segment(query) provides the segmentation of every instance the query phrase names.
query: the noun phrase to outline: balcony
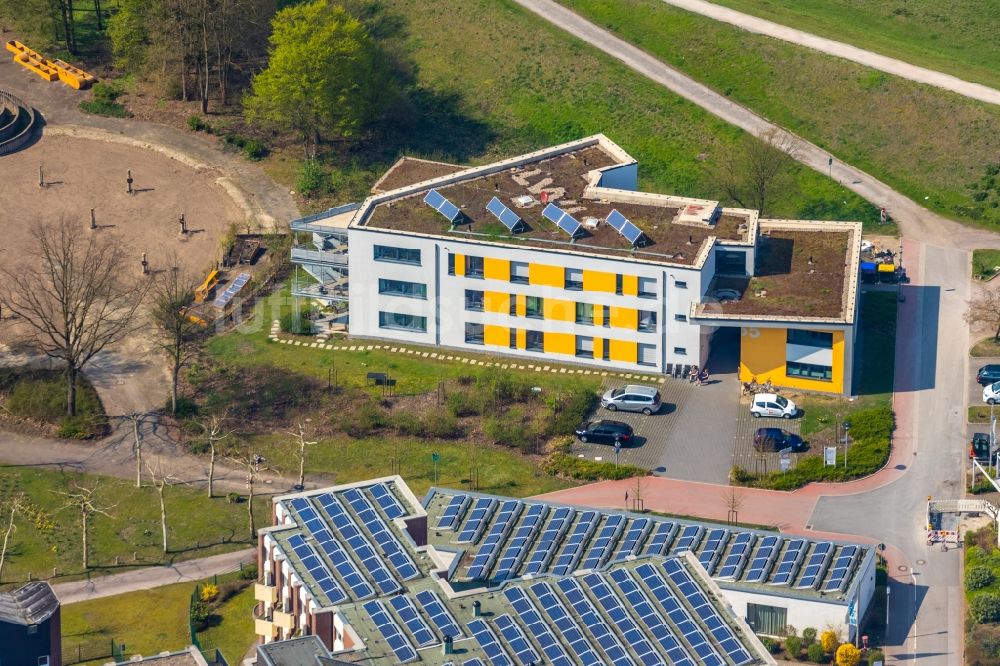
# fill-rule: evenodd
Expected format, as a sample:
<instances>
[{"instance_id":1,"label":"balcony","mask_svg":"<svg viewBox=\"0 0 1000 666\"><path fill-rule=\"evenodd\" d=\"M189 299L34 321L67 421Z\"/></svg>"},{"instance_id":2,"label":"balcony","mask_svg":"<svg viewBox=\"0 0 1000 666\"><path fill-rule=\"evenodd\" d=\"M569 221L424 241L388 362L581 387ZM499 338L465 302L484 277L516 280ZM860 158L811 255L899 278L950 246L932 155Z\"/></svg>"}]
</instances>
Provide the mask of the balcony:
<instances>
[{"instance_id":1,"label":"balcony","mask_svg":"<svg viewBox=\"0 0 1000 666\"><path fill-rule=\"evenodd\" d=\"M269 614L270 610L266 607L262 613L256 605L253 610L255 634L265 638L275 639L278 635L278 628L270 618Z\"/></svg>"},{"instance_id":2,"label":"balcony","mask_svg":"<svg viewBox=\"0 0 1000 666\"><path fill-rule=\"evenodd\" d=\"M336 266L346 268L348 264L347 246L343 245L335 250L318 250L312 245L298 245L291 248L291 259L293 263L297 263L318 264Z\"/></svg>"},{"instance_id":3,"label":"balcony","mask_svg":"<svg viewBox=\"0 0 1000 666\"><path fill-rule=\"evenodd\" d=\"M255 601L260 601L266 604L274 604L277 600L277 587L260 583L255 583L254 595Z\"/></svg>"},{"instance_id":4,"label":"balcony","mask_svg":"<svg viewBox=\"0 0 1000 666\"><path fill-rule=\"evenodd\" d=\"M347 301L349 296L348 277L341 277L336 280L320 283L313 280L299 279L293 279L290 292L295 296L309 298L314 298L327 301Z\"/></svg>"},{"instance_id":5,"label":"balcony","mask_svg":"<svg viewBox=\"0 0 1000 666\"><path fill-rule=\"evenodd\" d=\"M342 234L346 237L347 226L355 211L360 208L360 204L352 203L293 220L290 223L290 228L294 231L305 231L323 234Z\"/></svg>"},{"instance_id":6,"label":"balcony","mask_svg":"<svg viewBox=\"0 0 1000 666\"><path fill-rule=\"evenodd\" d=\"M275 610L273 613L273 622L274 626L287 632L291 632L295 624L295 617L293 614Z\"/></svg>"}]
</instances>

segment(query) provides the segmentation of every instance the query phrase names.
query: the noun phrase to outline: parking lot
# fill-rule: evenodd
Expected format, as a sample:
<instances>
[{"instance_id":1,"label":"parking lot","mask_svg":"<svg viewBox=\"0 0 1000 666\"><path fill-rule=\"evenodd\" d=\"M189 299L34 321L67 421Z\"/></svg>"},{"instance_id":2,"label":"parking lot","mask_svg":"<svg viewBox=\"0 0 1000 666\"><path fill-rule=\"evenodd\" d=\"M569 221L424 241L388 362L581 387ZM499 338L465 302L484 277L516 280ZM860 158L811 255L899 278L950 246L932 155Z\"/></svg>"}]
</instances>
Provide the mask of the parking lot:
<instances>
[{"instance_id":1,"label":"parking lot","mask_svg":"<svg viewBox=\"0 0 1000 666\"><path fill-rule=\"evenodd\" d=\"M774 452L759 452L754 449L753 436L758 428L767 427L781 428L796 435L800 434L801 418L786 419L765 417L755 418L750 414L750 396L740 398L736 416L736 435L734 445L732 463L754 474L764 474L779 470L781 454ZM788 454L790 461L790 468L794 468L798 458L804 455L814 455L822 452L811 446L803 452Z\"/></svg>"}]
</instances>

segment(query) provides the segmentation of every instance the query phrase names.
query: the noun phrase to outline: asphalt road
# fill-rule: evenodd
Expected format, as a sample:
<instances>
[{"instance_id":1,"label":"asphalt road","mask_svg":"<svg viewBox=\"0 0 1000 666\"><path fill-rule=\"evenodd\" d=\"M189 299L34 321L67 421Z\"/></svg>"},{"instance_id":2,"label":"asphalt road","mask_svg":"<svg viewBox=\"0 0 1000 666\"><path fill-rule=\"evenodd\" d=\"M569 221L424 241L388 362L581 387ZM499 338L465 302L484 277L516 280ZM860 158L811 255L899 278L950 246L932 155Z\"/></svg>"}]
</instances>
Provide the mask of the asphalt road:
<instances>
[{"instance_id":1,"label":"asphalt road","mask_svg":"<svg viewBox=\"0 0 1000 666\"><path fill-rule=\"evenodd\" d=\"M963 80L957 77L915 65L841 42L825 38L761 18L701 0L662 0L667 4L760 34L802 46L917 82L941 88L977 100L1000 105L1000 91L987 86Z\"/></svg>"}]
</instances>

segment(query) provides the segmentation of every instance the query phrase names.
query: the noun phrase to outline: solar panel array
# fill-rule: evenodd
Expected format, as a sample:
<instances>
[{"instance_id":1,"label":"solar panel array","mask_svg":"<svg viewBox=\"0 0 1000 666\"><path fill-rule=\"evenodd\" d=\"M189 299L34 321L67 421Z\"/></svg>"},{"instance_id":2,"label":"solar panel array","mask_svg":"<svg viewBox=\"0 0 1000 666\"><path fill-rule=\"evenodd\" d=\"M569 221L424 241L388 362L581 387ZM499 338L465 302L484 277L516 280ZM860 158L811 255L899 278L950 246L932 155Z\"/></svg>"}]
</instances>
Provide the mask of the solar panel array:
<instances>
[{"instance_id":1,"label":"solar panel array","mask_svg":"<svg viewBox=\"0 0 1000 666\"><path fill-rule=\"evenodd\" d=\"M491 213L513 233L524 229L525 225L520 216L510 209L497 198L494 196L485 208Z\"/></svg>"},{"instance_id":2,"label":"solar panel array","mask_svg":"<svg viewBox=\"0 0 1000 666\"><path fill-rule=\"evenodd\" d=\"M363 607L390 647L399 663L406 663L417 659L416 651L396 621L386 610L384 605L378 601L370 601L365 603Z\"/></svg>"},{"instance_id":3,"label":"solar panel array","mask_svg":"<svg viewBox=\"0 0 1000 666\"><path fill-rule=\"evenodd\" d=\"M582 224L571 215L554 204L549 203L542 212L543 216L553 222L563 231L568 234L571 238L575 238L582 229Z\"/></svg>"},{"instance_id":4,"label":"solar panel array","mask_svg":"<svg viewBox=\"0 0 1000 666\"><path fill-rule=\"evenodd\" d=\"M354 520L347 512L339 500L331 493L319 496L318 500L335 527L347 545L368 572L371 578L382 594L389 594L402 588L385 566L381 558L367 537L358 527Z\"/></svg>"},{"instance_id":5,"label":"solar panel array","mask_svg":"<svg viewBox=\"0 0 1000 666\"><path fill-rule=\"evenodd\" d=\"M613 209L606 219L607 223L611 226L630 243L634 246L639 245L645 240L643 232L616 209Z\"/></svg>"},{"instance_id":6,"label":"solar panel array","mask_svg":"<svg viewBox=\"0 0 1000 666\"><path fill-rule=\"evenodd\" d=\"M550 506L545 516L538 503L530 503L519 521L498 520L511 511L509 501L495 519L490 517L497 507L496 499L477 497L464 525L459 517L463 493L450 497L446 512L454 517L454 529L462 532L456 542L477 545L483 533L494 535L485 551L481 548L473 561L471 575L485 579L496 563L491 580L505 580L544 573L566 575L578 570L599 569L634 556L674 556L688 550L696 556L711 576L721 581L764 584L801 589L821 589L825 592L842 592L858 564L861 548L752 532L738 529L661 521L635 515L596 511L576 511L567 507ZM838 563L828 569L829 559L836 559Z\"/></svg>"},{"instance_id":7,"label":"solar panel array","mask_svg":"<svg viewBox=\"0 0 1000 666\"><path fill-rule=\"evenodd\" d=\"M425 590L417 593L416 598L418 602L442 635L454 638L461 638L463 633L450 612L435 592Z\"/></svg>"},{"instance_id":8,"label":"solar panel array","mask_svg":"<svg viewBox=\"0 0 1000 666\"><path fill-rule=\"evenodd\" d=\"M484 578L500 554L504 541L512 529L525 504L515 500L509 500L502 503L496 519L493 524L488 535L481 545L478 552L475 556L467 574L469 578L476 579Z\"/></svg>"},{"instance_id":9,"label":"solar panel array","mask_svg":"<svg viewBox=\"0 0 1000 666\"><path fill-rule=\"evenodd\" d=\"M510 615L504 614L496 618L495 622L504 640L521 664L539 663L540 659L536 651L521 629Z\"/></svg>"},{"instance_id":10,"label":"solar panel array","mask_svg":"<svg viewBox=\"0 0 1000 666\"><path fill-rule=\"evenodd\" d=\"M514 663L498 640L496 635L485 621L477 619L468 623L468 627L493 666L514 666Z\"/></svg>"},{"instance_id":11,"label":"solar panel array","mask_svg":"<svg viewBox=\"0 0 1000 666\"><path fill-rule=\"evenodd\" d=\"M304 567L315 580L316 584L333 603L346 600L347 596L332 575L329 569L311 546L307 544L301 535L295 534L289 540L289 544Z\"/></svg>"},{"instance_id":12,"label":"solar panel array","mask_svg":"<svg viewBox=\"0 0 1000 666\"><path fill-rule=\"evenodd\" d=\"M450 223L455 224L462 214L459 208L452 203L435 189L431 189L425 196L423 201L447 219Z\"/></svg>"},{"instance_id":13,"label":"solar panel array","mask_svg":"<svg viewBox=\"0 0 1000 666\"><path fill-rule=\"evenodd\" d=\"M471 501L470 495L454 495L438 523L436 529L443 530L455 530Z\"/></svg>"},{"instance_id":14,"label":"solar panel array","mask_svg":"<svg viewBox=\"0 0 1000 666\"><path fill-rule=\"evenodd\" d=\"M386 484L382 483L378 483L366 489L374 498L376 502L385 514L390 520L408 515L407 512Z\"/></svg>"},{"instance_id":15,"label":"solar panel array","mask_svg":"<svg viewBox=\"0 0 1000 666\"><path fill-rule=\"evenodd\" d=\"M228 285L224 292L215 299L213 305L221 309L226 307L232 299L249 281L251 277L249 273L240 273L231 284Z\"/></svg>"},{"instance_id":16,"label":"solar panel array","mask_svg":"<svg viewBox=\"0 0 1000 666\"><path fill-rule=\"evenodd\" d=\"M610 662L616 666L634 666L635 663L629 655L625 647L604 620L603 615L597 611L585 594L579 582L573 578L563 578L558 581L557 585L582 623L594 637L598 646L604 653Z\"/></svg>"},{"instance_id":17,"label":"solar panel array","mask_svg":"<svg viewBox=\"0 0 1000 666\"><path fill-rule=\"evenodd\" d=\"M292 508L297 512L299 518L320 547L351 592L355 599L365 599L375 594L374 589L365 580L343 547L333 536L319 515L305 498L297 498L291 501Z\"/></svg>"},{"instance_id":18,"label":"solar panel array","mask_svg":"<svg viewBox=\"0 0 1000 666\"><path fill-rule=\"evenodd\" d=\"M379 545L384 555L403 580L408 580L421 576L420 572L394 535L389 530L384 520L377 514L368 498L357 488L346 490L343 494L359 517L368 531Z\"/></svg>"}]
</instances>

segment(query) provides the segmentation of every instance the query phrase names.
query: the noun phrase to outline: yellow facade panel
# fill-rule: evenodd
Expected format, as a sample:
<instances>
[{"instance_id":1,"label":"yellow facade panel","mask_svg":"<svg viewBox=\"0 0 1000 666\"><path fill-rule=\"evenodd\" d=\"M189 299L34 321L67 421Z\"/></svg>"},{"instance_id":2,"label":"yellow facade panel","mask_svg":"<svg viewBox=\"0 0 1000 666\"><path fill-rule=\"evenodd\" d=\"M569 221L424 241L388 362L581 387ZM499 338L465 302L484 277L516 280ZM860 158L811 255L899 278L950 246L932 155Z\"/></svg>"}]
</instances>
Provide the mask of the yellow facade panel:
<instances>
[{"instance_id":1,"label":"yellow facade panel","mask_svg":"<svg viewBox=\"0 0 1000 666\"><path fill-rule=\"evenodd\" d=\"M788 375L786 361L787 328L768 328L742 327L741 332L740 373L740 381L749 381L755 377L758 382L763 383L769 380L776 386L789 388L841 394L844 390L845 350L844 331L832 331L833 338L832 351L832 381L826 381Z\"/></svg>"},{"instance_id":2,"label":"yellow facade panel","mask_svg":"<svg viewBox=\"0 0 1000 666\"><path fill-rule=\"evenodd\" d=\"M510 277L510 264L509 260L486 257L484 260L484 278L505 281L509 281Z\"/></svg>"},{"instance_id":3,"label":"yellow facade panel","mask_svg":"<svg viewBox=\"0 0 1000 666\"><path fill-rule=\"evenodd\" d=\"M458 254L454 254L454 267L456 276L465 276L465 256Z\"/></svg>"},{"instance_id":4,"label":"yellow facade panel","mask_svg":"<svg viewBox=\"0 0 1000 666\"><path fill-rule=\"evenodd\" d=\"M605 306L601 305L593 305L594 323L595 326L603 326L605 321Z\"/></svg>"},{"instance_id":5,"label":"yellow facade panel","mask_svg":"<svg viewBox=\"0 0 1000 666\"><path fill-rule=\"evenodd\" d=\"M574 322L576 315L576 306L575 302L556 299L545 298L543 301L543 317L547 320Z\"/></svg>"},{"instance_id":6,"label":"yellow facade panel","mask_svg":"<svg viewBox=\"0 0 1000 666\"><path fill-rule=\"evenodd\" d=\"M560 266L553 266L542 264L529 263L529 284L540 286L549 286L561 288L565 287L565 269Z\"/></svg>"},{"instance_id":7,"label":"yellow facade panel","mask_svg":"<svg viewBox=\"0 0 1000 666\"><path fill-rule=\"evenodd\" d=\"M638 310L633 308L627 308L612 306L609 309L609 320L612 327L630 330L638 330Z\"/></svg>"},{"instance_id":8,"label":"yellow facade panel","mask_svg":"<svg viewBox=\"0 0 1000 666\"><path fill-rule=\"evenodd\" d=\"M526 329L516 329L516 348L522 350L526 349Z\"/></svg>"},{"instance_id":9,"label":"yellow facade panel","mask_svg":"<svg viewBox=\"0 0 1000 666\"><path fill-rule=\"evenodd\" d=\"M483 311L504 314L509 314L510 308L510 299L512 295L501 292L485 291L483 298Z\"/></svg>"},{"instance_id":10,"label":"yellow facade panel","mask_svg":"<svg viewBox=\"0 0 1000 666\"><path fill-rule=\"evenodd\" d=\"M595 359L603 359L604 355L604 348L605 340L601 338L594 338L593 343L593 353Z\"/></svg>"},{"instance_id":11,"label":"yellow facade panel","mask_svg":"<svg viewBox=\"0 0 1000 666\"><path fill-rule=\"evenodd\" d=\"M637 296L638 292L638 277L634 275L622 275L622 291L623 295Z\"/></svg>"},{"instance_id":12,"label":"yellow facade panel","mask_svg":"<svg viewBox=\"0 0 1000 666\"><path fill-rule=\"evenodd\" d=\"M569 333L546 332L544 335L544 349L545 353L551 353L567 355L575 355L575 345L576 335Z\"/></svg>"},{"instance_id":13,"label":"yellow facade panel","mask_svg":"<svg viewBox=\"0 0 1000 666\"><path fill-rule=\"evenodd\" d=\"M509 328L504 326L492 325L484 325L484 343L487 345L503 347L508 347L510 339L509 336Z\"/></svg>"},{"instance_id":14,"label":"yellow facade panel","mask_svg":"<svg viewBox=\"0 0 1000 666\"><path fill-rule=\"evenodd\" d=\"M637 363L638 353L637 342L611 339L606 341L609 345L609 357L610 361L615 361L629 363L633 364Z\"/></svg>"},{"instance_id":15,"label":"yellow facade panel","mask_svg":"<svg viewBox=\"0 0 1000 666\"><path fill-rule=\"evenodd\" d=\"M516 316L522 317L526 316L526 296L522 294L515 295L515 306Z\"/></svg>"},{"instance_id":16,"label":"yellow facade panel","mask_svg":"<svg viewBox=\"0 0 1000 666\"><path fill-rule=\"evenodd\" d=\"M583 291L593 292L616 293L616 274L598 271L583 270Z\"/></svg>"}]
</instances>

